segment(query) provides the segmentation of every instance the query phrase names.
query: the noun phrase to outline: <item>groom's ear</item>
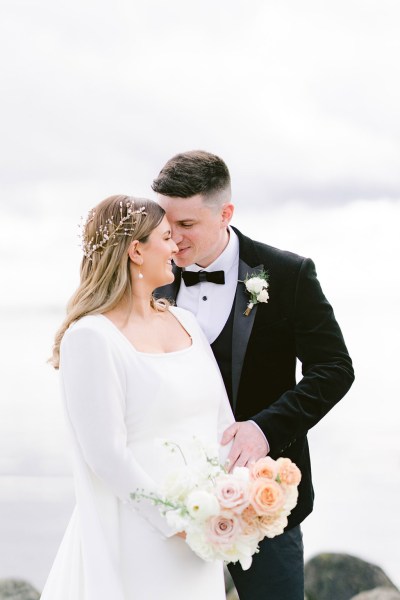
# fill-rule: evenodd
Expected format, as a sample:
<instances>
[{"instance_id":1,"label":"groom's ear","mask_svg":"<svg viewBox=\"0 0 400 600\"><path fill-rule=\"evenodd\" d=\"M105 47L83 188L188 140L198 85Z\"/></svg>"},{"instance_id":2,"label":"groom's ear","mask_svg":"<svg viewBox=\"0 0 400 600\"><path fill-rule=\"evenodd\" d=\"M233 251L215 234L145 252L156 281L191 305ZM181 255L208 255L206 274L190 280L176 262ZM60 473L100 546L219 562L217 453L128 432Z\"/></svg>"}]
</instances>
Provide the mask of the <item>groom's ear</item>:
<instances>
[{"instance_id":1,"label":"groom's ear","mask_svg":"<svg viewBox=\"0 0 400 600\"><path fill-rule=\"evenodd\" d=\"M142 265L143 263L143 257L141 251L140 242L137 240L133 240L135 241L132 241L128 249L128 255L132 262L133 262L138 265Z\"/></svg>"},{"instance_id":2,"label":"groom's ear","mask_svg":"<svg viewBox=\"0 0 400 600\"><path fill-rule=\"evenodd\" d=\"M234 205L231 203L226 203L222 205L221 216L222 220L222 224L225 228L229 224L233 216L234 209Z\"/></svg>"}]
</instances>

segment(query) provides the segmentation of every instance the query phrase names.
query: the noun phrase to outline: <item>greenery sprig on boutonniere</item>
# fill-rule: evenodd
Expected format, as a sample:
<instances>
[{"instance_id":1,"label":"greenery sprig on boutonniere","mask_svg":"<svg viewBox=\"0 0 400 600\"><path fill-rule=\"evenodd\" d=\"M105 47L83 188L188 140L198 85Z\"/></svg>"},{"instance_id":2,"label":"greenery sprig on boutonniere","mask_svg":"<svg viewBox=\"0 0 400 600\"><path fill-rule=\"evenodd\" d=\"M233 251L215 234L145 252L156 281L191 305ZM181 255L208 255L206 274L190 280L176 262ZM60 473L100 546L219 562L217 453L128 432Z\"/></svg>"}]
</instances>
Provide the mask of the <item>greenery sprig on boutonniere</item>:
<instances>
[{"instance_id":1,"label":"greenery sprig on boutonniere","mask_svg":"<svg viewBox=\"0 0 400 600\"><path fill-rule=\"evenodd\" d=\"M269 299L268 286L269 288L268 277L268 273L263 270L255 274L247 275L243 282L245 285L247 291L250 295L250 300L244 313L245 316L249 316L252 309L256 304L261 303L267 303Z\"/></svg>"}]
</instances>

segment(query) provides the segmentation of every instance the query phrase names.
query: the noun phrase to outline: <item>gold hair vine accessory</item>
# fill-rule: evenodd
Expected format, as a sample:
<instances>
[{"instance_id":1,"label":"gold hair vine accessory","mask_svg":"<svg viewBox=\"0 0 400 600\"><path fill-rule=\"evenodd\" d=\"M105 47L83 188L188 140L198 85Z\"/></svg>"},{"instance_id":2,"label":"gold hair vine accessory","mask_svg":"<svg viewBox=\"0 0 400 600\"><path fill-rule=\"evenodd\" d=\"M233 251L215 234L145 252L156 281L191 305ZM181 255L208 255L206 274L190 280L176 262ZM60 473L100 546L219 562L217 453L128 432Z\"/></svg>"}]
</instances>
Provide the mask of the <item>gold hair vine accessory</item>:
<instances>
[{"instance_id":1,"label":"gold hair vine accessory","mask_svg":"<svg viewBox=\"0 0 400 600\"><path fill-rule=\"evenodd\" d=\"M115 223L112 215L105 223L100 225L93 236L87 240L87 226L94 220L96 213L94 209L89 212L86 222L80 224L81 232L80 236L81 240L81 244L84 256L91 261L93 253L102 251L107 246L118 246L117 236L132 236L134 232L134 226L137 222L137 220L130 223L126 223L134 215L146 215L145 206L135 210L133 202L128 201L126 204L126 215L123 217L124 207L123 202L120 200L120 220L118 224Z\"/></svg>"}]
</instances>

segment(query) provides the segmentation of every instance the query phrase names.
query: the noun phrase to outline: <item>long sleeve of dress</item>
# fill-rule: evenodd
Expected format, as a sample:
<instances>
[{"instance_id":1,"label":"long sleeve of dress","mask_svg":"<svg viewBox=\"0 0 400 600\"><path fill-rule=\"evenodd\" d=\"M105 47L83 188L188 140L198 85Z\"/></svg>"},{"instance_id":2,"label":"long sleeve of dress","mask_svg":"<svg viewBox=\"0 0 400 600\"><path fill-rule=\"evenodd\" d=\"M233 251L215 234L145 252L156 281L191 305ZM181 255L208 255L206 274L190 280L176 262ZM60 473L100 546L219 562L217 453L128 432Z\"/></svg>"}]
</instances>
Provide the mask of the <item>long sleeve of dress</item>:
<instances>
[{"instance_id":1,"label":"long sleeve of dress","mask_svg":"<svg viewBox=\"0 0 400 600\"><path fill-rule=\"evenodd\" d=\"M103 481L120 500L130 503L130 494L138 489L143 489L147 492L156 492L156 484L140 465L127 444L127 432L124 418L125 396L124 369L107 338L100 332L86 327L72 327L64 336L61 347L61 378L67 414L73 431L84 460L95 475ZM146 500L131 505L153 526L166 536L173 535L177 531L170 528L156 507Z\"/></svg>"}]
</instances>

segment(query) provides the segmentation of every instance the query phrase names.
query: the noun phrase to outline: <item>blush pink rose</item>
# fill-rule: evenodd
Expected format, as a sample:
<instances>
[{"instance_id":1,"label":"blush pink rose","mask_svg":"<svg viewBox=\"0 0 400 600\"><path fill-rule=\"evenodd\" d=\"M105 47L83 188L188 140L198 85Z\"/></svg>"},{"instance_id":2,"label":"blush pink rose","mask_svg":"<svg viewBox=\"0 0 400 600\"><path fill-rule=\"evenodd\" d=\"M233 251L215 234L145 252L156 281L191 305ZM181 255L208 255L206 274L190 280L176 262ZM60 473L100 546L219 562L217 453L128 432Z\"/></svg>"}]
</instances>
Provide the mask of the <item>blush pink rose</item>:
<instances>
[{"instance_id":1,"label":"blush pink rose","mask_svg":"<svg viewBox=\"0 0 400 600\"><path fill-rule=\"evenodd\" d=\"M242 477L237 477L233 474L219 477L215 486L215 494L222 508L233 510L240 513L249 503L248 483Z\"/></svg>"},{"instance_id":2,"label":"blush pink rose","mask_svg":"<svg viewBox=\"0 0 400 600\"><path fill-rule=\"evenodd\" d=\"M207 522L207 536L210 542L214 544L231 545L239 534L241 532L240 521L238 517L232 514L221 514L210 518Z\"/></svg>"},{"instance_id":3,"label":"blush pink rose","mask_svg":"<svg viewBox=\"0 0 400 600\"><path fill-rule=\"evenodd\" d=\"M251 473L251 477L254 479L262 478L275 479L278 473L277 464L271 457L267 456L256 461L250 468Z\"/></svg>"},{"instance_id":4,"label":"blush pink rose","mask_svg":"<svg viewBox=\"0 0 400 600\"><path fill-rule=\"evenodd\" d=\"M301 473L298 467L288 458L280 458L275 462L277 462L278 472L279 479L282 484L298 486L301 480Z\"/></svg>"},{"instance_id":5,"label":"blush pink rose","mask_svg":"<svg viewBox=\"0 0 400 600\"><path fill-rule=\"evenodd\" d=\"M254 481L251 487L250 496L250 500L251 504L258 515L266 515L275 513L283 506L285 499L285 495L280 485L272 479L260 478Z\"/></svg>"}]
</instances>

